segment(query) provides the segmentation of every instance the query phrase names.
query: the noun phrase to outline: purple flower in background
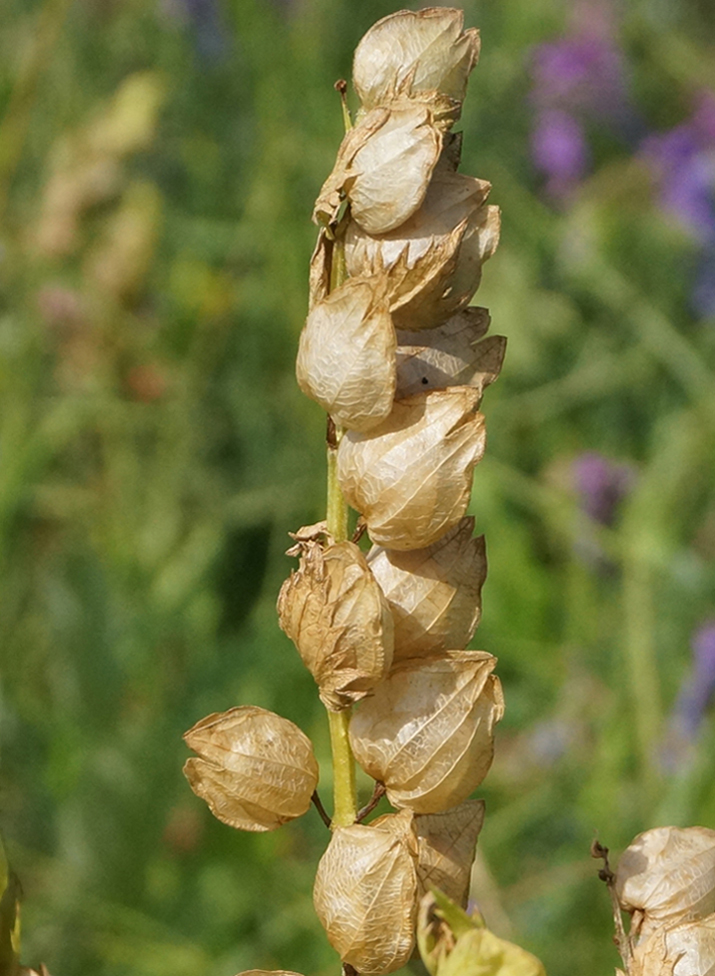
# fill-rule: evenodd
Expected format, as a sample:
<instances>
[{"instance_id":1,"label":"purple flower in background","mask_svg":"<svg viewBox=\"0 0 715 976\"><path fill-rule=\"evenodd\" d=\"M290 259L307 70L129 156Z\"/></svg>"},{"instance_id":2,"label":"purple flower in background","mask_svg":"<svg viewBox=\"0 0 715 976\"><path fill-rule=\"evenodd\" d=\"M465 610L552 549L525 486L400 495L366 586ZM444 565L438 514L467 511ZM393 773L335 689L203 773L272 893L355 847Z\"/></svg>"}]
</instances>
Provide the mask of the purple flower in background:
<instances>
[{"instance_id":1,"label":"purple flower in background","mask_svg":"<svg viewBox=\"0 0 715 976\"><path fill-rule=\"evenodd\" d=\"M192 32L196 51L200 58L208 62L219 62L227 55L230 45L225 23L217 0L160 0L163 12L174 21L187 26Z\"/></svg>"},{"instance_id":2,"label":"purple flower in background","mask_svg":"<svg viewBox=\"0 0 715 976\"><path fill-rule=\"evenodd\" d=\"M695 631L691 641L693 660L691 672L682 687L674 709L673 719L677 729L689 739L693 739L699 728L705 711L715 691L715 619L711 619Z\"/></svg>"},{"instance_id":3,"label":"purple flower in background","mask_svg":"<svg viewBox=\"0 0 715 976\"><path fill-rule=\"evenodd\" d=\"M547 177L546 191L556 199L561 199L569 195L571 191L582 179L589 167L589 152L582 126L575 118L565 111L556 109L542 111L538 116L531 140L533 158L536 165Z\"/></svg>"},{"instance_id":4,"label":"purple flower in background","mask_svg":"<svg viewBox=\"0 0 715 976\"><path fill-rule=\"evenodd\" d=\"M586 452L574 460L572 467L574 484L579 497L580 508L594 521L605 526L610 526L614 523L619 505L632 489L635 478L634 471L629 465L616 463L595 452Z\"/></svg>"}]
</instances>

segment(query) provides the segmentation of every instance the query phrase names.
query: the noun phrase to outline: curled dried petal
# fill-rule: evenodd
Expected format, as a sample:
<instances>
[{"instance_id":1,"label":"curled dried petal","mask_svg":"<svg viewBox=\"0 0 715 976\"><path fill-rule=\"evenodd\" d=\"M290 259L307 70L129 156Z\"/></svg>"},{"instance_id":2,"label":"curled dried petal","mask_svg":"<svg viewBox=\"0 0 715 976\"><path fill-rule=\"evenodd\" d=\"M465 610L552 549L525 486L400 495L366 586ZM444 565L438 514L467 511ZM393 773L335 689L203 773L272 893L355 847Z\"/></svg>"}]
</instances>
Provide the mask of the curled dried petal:
<instances>
[{"instance_id":1,"label":"curled dried petal","mask_svg":"<svg viewBox=\"0 0 715 976\"><path fill-rule=\"evenodd\" d=\"M283 585L278 598L279 625L294 642L303 660L317 682L321 699L330 710L339 711L369 694L388 672L393 656L393 623L388 604L358 547L349 541L323 547L316 542L301 543L304 554L299 568Z\"/></svg>"},{"instance_id":2,"label":"curled dried petal","mask_svg":"<svg viewBox=\"0 0 715 976\"><path fill-rule=\"evenodd\" d=\"M315 400L339 423L350 429L366 431L374 427L387 417L391 410L396 384L396 338L381 279L351 278L312 308L301 335L296 370L299 385L303 392Z\"/></svg>"},{"instance_id":3,"label":"curled dried petal","mask_svg":"<svg viewBox=\"0 0 715 976\"><path fill-rule=\"evenodd\" d=\"M318 767L310 740L296 725L274 713L255 706L239 706L222 713L214 713L195 724L184 736L185 743L200 757L187 759L184 772L194 792L205 800L217 819L238 829L253 831L270 831L306 812L318 782Z\"/></svg>"},{"instance_id":4,"label":"curled dried petal","mask_svg":"<svg viewBox=\"0 0 715 976\"><path fill-rule=\"evenodd\" d=\"M397 401L390 416L368 434L349 431L342 439L338 453L338 477L342 491L349 504L364 516L372 542L394 549L414 549L428 547L462 518L469 502L474 467L483 455L486 439L483 415L477 412L479 392L470 388L456 387Z\"/></svg>"},{"instance_id":5,"label":"curled dried petal","mask_svg":"<svg viewBox=\"0 0 715 976\"><path fill-rule=\"evenodd\" d=\"M395 807L410 809L417 813L437 813L459 804L479 785L490 767L493 754L493 728L503 715L503 699L499 680L491 673L496 663L494 656L478 651L452 651L441 656L399 662L386 680L377 687L373 697L364 701L351 721L350 739L355 758L364 770L375 779L385 784L388 799Z\"/></svg>"},{"instance_id":6,"label":"curled dried petal","mask_svg":"<svg viewBox=\"0 0 715 976\"><path fill-rule=\"evenodd\" d=\"M414 857L408 847L403 832L371 826L354 825L335 829L329 845L318 866L314 889L315 909L331 943L344 961L363 974L385 974L398 969L408 961L414 946L417 883Z\"/></svg>"},{"instance_id":7,"label":"curled dried petal","mask_svg":"<svg viewBox=\"0 0 715 976\"><path fill-rule=\"evenodd\" d=\"M481 591L486 575L486 559L484 537L473 538L474 518L463 519L426 549L399 551L373 546L367 557L368 564L388 601L395 625L394 640L394 661L437 653L447 649L465 647L473 636L481 616Z\"/></svg>"}]
</instances>

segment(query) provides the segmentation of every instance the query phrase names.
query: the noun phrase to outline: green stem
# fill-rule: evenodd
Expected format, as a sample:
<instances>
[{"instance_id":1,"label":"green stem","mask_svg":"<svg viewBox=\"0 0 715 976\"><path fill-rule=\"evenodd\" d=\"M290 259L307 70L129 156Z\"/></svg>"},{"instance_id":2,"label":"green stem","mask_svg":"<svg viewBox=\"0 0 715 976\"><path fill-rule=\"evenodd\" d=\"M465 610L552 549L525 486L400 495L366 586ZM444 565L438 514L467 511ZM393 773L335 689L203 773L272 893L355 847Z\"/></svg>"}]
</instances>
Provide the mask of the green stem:
<instances>
[{"instance_id":1,"label":"green stem","mask_svg":"<svg viewBox=\"0 0 715 976\"><path fill-rule=\"evenodd\" d=\"M355 764L349 741L348 734L351 709L346 709L339 712L328 712L332 752L334 805L332 827L349 826L355 822L357 815Z\"/></svg>"}]
</instances>

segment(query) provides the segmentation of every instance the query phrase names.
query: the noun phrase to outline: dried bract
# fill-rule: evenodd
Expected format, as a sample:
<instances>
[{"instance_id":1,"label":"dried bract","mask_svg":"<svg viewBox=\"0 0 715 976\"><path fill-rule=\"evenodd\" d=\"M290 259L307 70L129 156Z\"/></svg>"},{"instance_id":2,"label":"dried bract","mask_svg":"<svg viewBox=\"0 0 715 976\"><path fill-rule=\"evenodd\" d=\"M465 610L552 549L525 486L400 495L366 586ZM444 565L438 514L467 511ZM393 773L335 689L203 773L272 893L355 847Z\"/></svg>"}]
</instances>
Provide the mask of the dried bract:
<instances>
[{"instance_id":1,"label":"dried bract","mask_svg":"<svg viewBox=\"0 0 715 976\"><path fill-rule=\"evenodd\" d=\"M451 651L442 656L399 662L385 681L376 688L374 696L363 703L351 721L350 740L357 761L368 774L385 785L389 801L396 807L410 809L417 813L437 813L459 804L479 785L490 767L493 754L493 728L503 715L503 697L498 679L491 674L497 661L492 655L479 651Z\"/></svg>"},{"instance_id":2,"label":"dried bract","mask_svg":"<svg viewBox=\"0 0 715 976\"><path fill-rule=\"evenodd\" d=\"M364 35L355 52L353 67L353 84L364 106L368 108L386 104L399 93L414 97L422 93L443 94L456 102L454 119L458 117L460 104L465 95L468 77L479 56L479 32L473 28L462 33L463 15L461 10L446 8L429 8L416 12L403 10L381 19Z\"/></svg>"},{"instance_id":3,"label":"dried bract","mask_svg":"<svg viewBox=\"0 0 715 976\"><path fill-rule=\"evenodd\" d=\"M391 410L396 384L396 338L384 291L379 280L354 278L349 280L312 308L301 335L296 368L298 383L302 391L317 402L339 423L350 429L366 431L374 427L387 417Z\"/></svg>"},{"instance_id":4,"label":"dried bract","mask_svg":"<svg viewBox=\"0 0 715 976\"><path fill-rule=\"evenodd\" d=\"M408 846L405 831L370 826L354 825L335 829L329 845L318 866L314 889L315 909L331 943L344 961L361 973L370 974L390 973L406 964L414 947L417 881L414 857Z\"/></svg>"},{"instance_id":5,"label":"dried bract","mask_svg":"<svg viewBox=\"0 0 715 976\"><path fill-rule=\"evenodd\" d=\"M359 548L349 541L324 547L315 542L300 544L303 552L300 566L283 585L278 598L279 625L294 642L303 660L317 682L321 699L330 710L339 711L369 694L388 672L393 656L393 622L388 605Z\"/></svg>"},{"instance_id":6,"label":"dried bract","mask_svg":"<svg viewBox=\"0 0 715 976\"><path fill-rule=\"evenodd\" d=\"M395 625L394 660L434 654L450 648L466 647L475 632L481 613L481 591L486 575L486 559L484 537L473 538L474 517L463 519L430 546L423 549L400 551L374 546L367 555L368 563L389 603Z\"/></svg>"},{"instance_id":7,"label":"dried bract","mask_svg":"<svg viewBox=\"0 0 715 976\"><path fill-rule=\"evenodd\" d=\"M214 815L220 820L236 828L251 831L270 831L306 812L318 782L318 767L310 740L296 725L272 712L255 706L239 706L222 713L214 713L194 725L184 736L185 743L200 757L187 760L183 770L193 791L205 800Z\"/></svg>"},{"instance_id":8,"label":"dried bract","mask_svg":"<svg viewBox=\"0 0 715 976\"><path fill-rule=\"evenodd\" d=\"M422 897L432 887L436 887L464 909L467 905L471 871L476 851L477 839L484 822L485 806L483 800L472 800L441 813L414 816L413 828L418 840L418 863L417 870L419 893Z\"/></svg>"},{"instance_id":9,"label":"dried bract","mask_svg":"<svg viewBox=\"0 0 715 976\"><path fill-rule=\"evenodd\" d=\"M679 828L675 827L660 827L645 832L637 836L620 858L616 874L616 889L621 906L627 911L641 910L646 913L647 921L700 918L715 912L715 831L702 827Z\"/></svg>"},{"instance_id":10,"label":"dried bract","mask_svg":"<svg viewBox=\"0 0 715 976\"><path fill-rule=\"evenodd\" d=\"M628 976L715 976L715 915L711 915L704 919L687 922L672 926L664 925L654 931L650 937L635 948Z\"/></svg>"},{"instance_id":11,"label":"dried bract","mask_svg":"<svg viewBox=\"0 0 715 976\"><path fill-rule=\"evenodd\" d=\"M368 434L349 431L342 439L338 453L338 479L346 501L364 516L372 541L392 549L412 549L428 547L463 517L470 498L473 469L484 453L486 439L483 416L477 412L479 392L470 388L456 387L397 401L390 416Z\"/></svg>"}]
</instances>

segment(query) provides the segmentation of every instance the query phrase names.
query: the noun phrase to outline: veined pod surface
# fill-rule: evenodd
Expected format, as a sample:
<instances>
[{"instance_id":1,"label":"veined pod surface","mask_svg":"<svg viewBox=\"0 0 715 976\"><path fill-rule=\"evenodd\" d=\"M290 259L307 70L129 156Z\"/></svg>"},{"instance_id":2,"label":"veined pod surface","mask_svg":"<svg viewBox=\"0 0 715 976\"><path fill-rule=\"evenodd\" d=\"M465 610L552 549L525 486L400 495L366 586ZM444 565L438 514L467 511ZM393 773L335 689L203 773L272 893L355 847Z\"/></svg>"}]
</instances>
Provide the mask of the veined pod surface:
<instances>
[{"instance_id":1,"label":"veined pod surface","mask_svg":"<svg viewBox=\"0 0 715 976\"><path fill-rule=\"evenodd\" d=\"M313 218L318 223L329 224L334 221L344 197L349 199L352 217L363 230L370 234L384 234L403 224L422 204L442 148L442 136L434 124L432 114L427 107L405 98L391 103L389 108L377 108L368 113L343 139L334 168L324 184L316 201Z\"/></svg>"},{"instance_id":2,"label":"veined pod surface","mask_svg":"<svg viewBox=\"0 0 715 976\"><path fill-rule=\"evenodd\" d=\"M397 331L397 380L395 397L399 399L436 389L446 389L452 386L470 386L482 392L489 385L496 380L501 370L506 348L506 338L502 336L490 336L483 338L489 327L490 317L486 308L469 307L456 314L438 328L415 332Z\"/></svg>"},{"instance_id":3,"label":"veined pod surface","mask_svg":"<svg viewBox=\"0 0 715 976\"><path fill-rule=\"evenodd\" d=\"M409 830L383 829L371 826L354 825L335 829L328 847L319 863L314 886L314 907L331 944L341 956L342 961L354 967L360 974L389 974L407 963L414 948L417 898L417 883L414 852L409 849Z\"/></svg>"},{"instance_id":4,"label":"veined pod surface","mask_svg":"<svg viewBox=\"0 0 715 976\"><path fill-rule=\"evenodd\" d=\"M438 813L462 803L481 782L490 767L493 755L493 728L503 715L504 706L500 682L492 673L497 659L483 651L451 651L439 656L398 662L388 677L376 688L373 696L362 703L351 721L350 740L356 760L368 774L385 785L388 799L398 809L406 808L418 813Z\"/></svg>"},{"instance_id":5,"label":"veined pod surface","mask_svg":"<svg viewBox=\"0 0 715 976\"><path fill-rule=\"evenodd\" d=\"M499 241L500 208L484 204L491 185L485 181L452 171L447 163L436 168L421 207L393 231L376 236L354 221L349 224L346 235L345 254L348 271L352 275L369 275L383 271L387 272L391 310L396 328L406 330L431 329L468 305L479 285L482 265L494 252Z\"/></svg>"},{"instance_id":6,"label":"veined pod surface","mask_svg":"<svg viewBox=\"0 0 715 976\"><path fill-rule=\"evenodd\" d=\"M384 279L376 278L369 279L351 278L311 309L301 335L296 367L297 380L302 391L321 405L335 421L349 429L367 431L385 419L391 411L396 382L396 337L385 295Z\"/></svg>"},{"instance_id":7,"label":"veined pod surface","mask_svg":"<svg viewBox=\"0 0 715 976\"><path fill-rule=\"evenodd\" d=\"M324 547L316 542L301 543L302 553L300 566L281 587L277 606L280 626L295 644L304 662L316 680L321 700L330 710L339 711L368 695L385 677L392 663L394 640L394 625L388 604L359 547L351 542L342 542Z\"/></svg>"},{"instance_id":8,"label":"veined pod surface","mask_svg":"<svg viewBox=\"0 0 715 976\"><path fill-rule=\"evenodd\" d=\"M642 942L635 948L628 976L715 976L715 915L710 915L702 920L694 920L673 925L663 924L652 932L649 938Z\"/></svg>"},{"instance_id":9,"label":"veined pod surface","mask_svg":"<svg viewBox=\"0 0 715 976\"><path fill-rule=\"evenodd\" d=\"M397 401L389 417L366 435L350 430L342 438L338 452L338 480L347 502L364 516L372 541L387 548L403 550L428 547L464 516L470 498L473 469L484 453L486 438L483 415L478 412L479 392L469 387L455 387Z\"/></svg>"},{"instance_id":10,"label":"veined pod surface","mask_svg":"<svg viewBox=\"0 0 715 976\"><path fill-rule=\"evenodd\" d=\"M616 873L616 889L621 906L625 911L641 910L646 914L646 923L677 919L701 918L715 912L715 831L704 827L661 827L649 830L637 836L620 857ZM645 927L652 931L651 925Z\"/></svg>"},{"instance_id":11,"label":"veined pod surface","mask_svg":"<svg viewBox=\"0 0 715 976\"><path fill-rule=\"evenodd\" d=\"M195 724L184 736L185 742L199 757L187 759L183 771L193 791L206 801L213 814L221 821L236 828L251 831L266 831L274 829L306 812L318 782L319 769L310 740L296 725L281 716L256 706L239 706L222 713L213 713Z\"/></svg>"},{"instance_id":12,"label":"veined pod surface","mask_svg":"<svg viewBox=\"0 0 715 976\"><path fill-rule=\"evenodd\" d=\"M462 519L428 548L400 551L374 546L367 555L368 564L388 601L395 625L393 661L435 654L449 648L466 647L477 627L481 613L481 592L487 570L484 536L473 538L474 517Z\"/></svg>"},{"instance_id":13,"label":"veined pod surface","mask_svg":"<svg viewBox=\"0 0 715 976\"><path fill-rule=\"evenodd\" d=\"M473 28L463 32L463 11L451 8L429 8L416 12L402 10L381 19L363 36L355 52L353 64L353 84L364 107L368 109L389 103L397 94L415 95L432 93L447 96L456 103L456 119L466 92L468 77L479 56L479 32Z\"/></svg>"}]
</instances>

